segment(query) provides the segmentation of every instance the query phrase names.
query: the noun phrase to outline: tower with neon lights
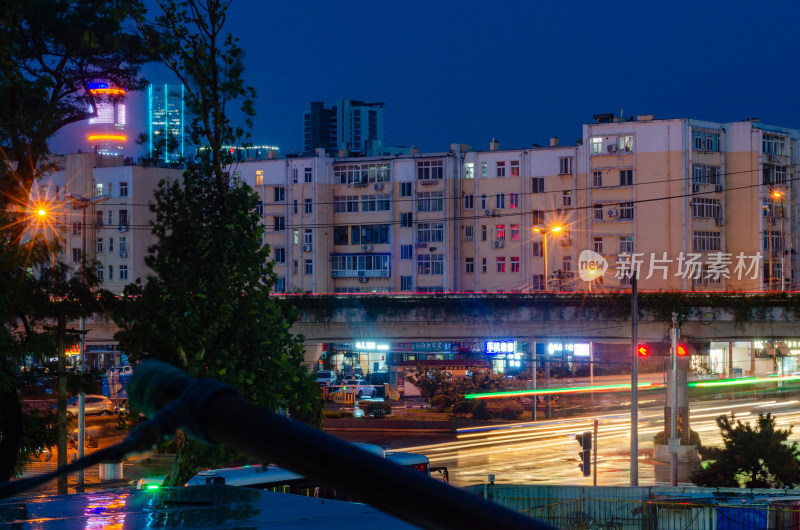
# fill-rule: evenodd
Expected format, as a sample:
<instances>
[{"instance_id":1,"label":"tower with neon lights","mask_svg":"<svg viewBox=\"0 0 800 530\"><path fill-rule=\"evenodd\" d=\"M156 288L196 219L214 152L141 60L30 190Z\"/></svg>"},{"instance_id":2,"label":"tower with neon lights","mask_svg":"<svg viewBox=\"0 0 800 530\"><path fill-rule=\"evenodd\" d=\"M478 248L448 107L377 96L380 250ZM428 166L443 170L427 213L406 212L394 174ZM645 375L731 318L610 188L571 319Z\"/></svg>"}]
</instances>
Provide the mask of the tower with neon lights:
<instances>
[{"instance_id":1,"label":"tower with neon lights","mask_svg":"<svg viewBox=\"0 0 800 530\"><path fill-rule=\"evenodd\" d=\"M105 82L95 82L89 84L89 91L95 98L97 110L97 116L89 119L89 126L88 141L94 151L98 154L116 156L122 156L127 138L125 131L126 127L126 121L125 100L126 90Z\"/></svg>"},{"instance_id":2,"label":"tower with neon lights","mask_svg":"<svg viewBox=\"0 0 800 530\"><path fill-rule=\"evenodd\" d=\"M184 158L184 114L185 110L183 85L155 84L150 84L148 88L148 112L149 156L167 164L174 163L180 163Z\"/></svg>"}]
</instances>

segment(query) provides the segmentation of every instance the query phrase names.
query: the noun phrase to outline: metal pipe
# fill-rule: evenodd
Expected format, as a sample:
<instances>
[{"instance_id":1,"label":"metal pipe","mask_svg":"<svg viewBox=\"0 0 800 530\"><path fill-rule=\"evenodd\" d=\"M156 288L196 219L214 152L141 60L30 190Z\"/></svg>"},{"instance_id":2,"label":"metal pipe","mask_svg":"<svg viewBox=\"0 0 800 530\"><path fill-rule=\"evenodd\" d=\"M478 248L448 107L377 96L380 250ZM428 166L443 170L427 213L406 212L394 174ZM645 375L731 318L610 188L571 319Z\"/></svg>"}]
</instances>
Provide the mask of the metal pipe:
<instances>
[{"instance_id":1,"label":"metal pipe","mask_svg":"<svg viewBox=\"0 0 800 530\"><path fill-rule=\"evenodd\" d=\"M638 343L638 271L634 269L632 272L632 323L631 346L631 429L630 452L630 486L638 486Z\"/></svg>"},{"instance_id":2,"label":"metal pipe","mask_svg":"<svg viewBox=\"0 0 800 530\"><path fill-rule=\"evenodd\" d=\"M677 393L677 349L678 329L677 325L678 313L672 312L672 327L671 334L672 338L671 351L671 361L672 371L670 384L672 389L672 398L670 420L670 437L673 441L677 436L677 408L678 404ZM671 454L671 486L677 487L678 479L678 453L674 450Z\"/></svg>"}]
</instances>

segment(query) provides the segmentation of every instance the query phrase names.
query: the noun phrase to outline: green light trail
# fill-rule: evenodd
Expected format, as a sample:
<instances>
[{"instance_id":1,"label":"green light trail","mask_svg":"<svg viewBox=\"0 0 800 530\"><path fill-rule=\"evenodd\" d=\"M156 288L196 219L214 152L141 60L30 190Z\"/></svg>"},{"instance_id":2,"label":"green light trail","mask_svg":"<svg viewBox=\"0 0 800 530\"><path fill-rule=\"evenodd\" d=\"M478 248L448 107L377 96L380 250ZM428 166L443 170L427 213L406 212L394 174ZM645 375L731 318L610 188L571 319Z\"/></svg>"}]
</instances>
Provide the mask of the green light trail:
<instances>
[{"instance_id":1,"label":"green light trail","mask_svg":"<svg viewBox=\"0 0 800 530\"><path fill-rule=\"evenodd\" d=\"M575 393L598 392L603 391L607 392L612 391L630 391L632 384L617 384L615 385L607 385L572 387L566 387L546 389L528 390L481 393L469 394L465 395L465 399L486 399L508 397L515 397L539 395ZM658 388L663 386L662 384L652 383L644 382L646 383L638 383L637 387L645 390Z\"/></svg>"}]
</instances>

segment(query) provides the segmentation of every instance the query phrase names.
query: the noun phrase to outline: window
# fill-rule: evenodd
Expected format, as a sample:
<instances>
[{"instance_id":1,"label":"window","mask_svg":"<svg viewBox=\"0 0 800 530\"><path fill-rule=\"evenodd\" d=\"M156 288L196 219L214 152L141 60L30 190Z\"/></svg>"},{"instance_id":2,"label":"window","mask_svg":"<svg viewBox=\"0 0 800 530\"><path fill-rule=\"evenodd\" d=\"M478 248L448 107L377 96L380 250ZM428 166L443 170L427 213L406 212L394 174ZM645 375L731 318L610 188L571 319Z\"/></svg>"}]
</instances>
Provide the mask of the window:
<instances>
[{"instance_id":1,"label":"window","mask_svg":"<svg viewBox=\"0 0 800 530\"><path fill-rule=\"evenodd\" d=\"M404 291L411 291L412 289L412 276L402 276L400 277L401 283L401 290Z\"/></svg>"},{"instance_id":2,"label":"window","mask_svg":"<svg viewBox=\"0 0 800 530\"><path fill-rule=\"evenodd\" d=\"M386 224L376 224L372 225L360 225L360 244L381 244L390 243L390 225ZM356 243L355 239L353 242Z\"/></svg>"},{"instance_id":3,"label":"window","mask_svg":"<svg viewBox=\"0 0 800 530\"><path fill-rule=\"evenodd\" d=\"M390 277L390 254L336 254L331 257L331 277Z\"/></svg>"},{"instance_id":4,"label":"window","mask_svg":"<svg viewBox=\"0 0 800 530\"><path fill-rule=\"evenodd\" d=\"M72 235L81 235L82 225L80 222L73 222L72 225Z\"/></svg>"},{"instance_id":5,"label":"window","mask_svg":"<svg viewBox=\"0 0 800 530\"><path fill-rule=\"evenodd\" d=\"M466 257L468 258L465 258L465 272L468 273L474 273L474 258L470 257Z\"/></svg>"},{"instance_id":6,"label":"window","mask_svg":"<svg viewBox=\"0 0 800 530\"><path fill-rule=\"evenodd\" d=\"M103 195L103 183L96 183L95 192L95 197L102 197Z\"/></svg>"},{"instance_id":7,"label":"window","mask_svg":"<svg viewBox=\"0 0 800 530\"><path fill-rule=\"evenodd\" d=\"M497 224L499 225L496 225L496 239L499 240L505 240L505 225L501 224Z\"/></svg>"},{"instance_id":8,"label":"window","mask_svg":"<svg viewBox=\"0 0 800 530\"><path fill-rule=\"evenodd\" d=\"M564 190L562 193L562 205L565 206L571 206L572 204L572 191L570 190Z\"/></svg>"},{"instance_id":9,"label":"window","mask_svg":"<svg viewBox=\"0 0 800 530\"><path fill-rule=\"evenodd\" d=\"M108 265L108 278L109 280L113 280L113 265Z\"/></svg>"},{"instance_id":10,"label":"window","mask_svg":"<svg viewBox=\"0 0 800 530\"><path fill-rule=\"evenodd\" d=\"M422 181L439 180L443 179L443 161L439 160L434 160L430 161L417 161L417 179Z\"/></svg>"},{"instance_id":11,"label":"window","mask_svg":"<svg viewBox=\"0 0 800 530\"><path fill-rule=\"evenodd\" d=\"M365 195L361 196L361 209L363 212L376 211L388 211L390 208L390 198L389 194L379 194L375 195Z\"/></svg>"},{"instance_id":12,"label":"window","mask_svg":"<svg viewBox=\"0 0 800 530\"><path fill-rule=\"evenodd\" d=\"M763 184L768 185L776 184L785 186L787 177L787 166L777 166L769 164L764 164L762 170L762 180Z\"/></svg>"},{"instance_id":13,"label":"window","mask_svg":"<svg viewBox=\"0 0 800 530\"><path fill-rule=\"evenodd\" d=\"M101 264L96 267L96 269L97 279L100 281L104 281L104 268L102 264Z\"/></svg>"},{"instance_id":14,"label":"window","mask_svg":"<svg viewBox=\"0 0 800 530\"><path fill-rule=\"evenodd\" d=\"M544 177L532 177L532 193L544 193L545 191L544 181L545 181Z\"/></svg>"},{"instance_id":15,"label":"window","mask_svg":"<svg viewBox=\"0 0 800 530\"><path fill-rule=\"evenodd\" d=\"M473 241L474 233L473 226L471 225L468 225L464 226L464 237L465 241Z\"/></svg>"},{"instance_id":16,"label":"window","mask_svg":"<svg viewBox=\"0 0 800 530\"><path fill-rule=\"evenodd\" d=\"M719 143L720 133L713 132L693 130L693 146L695 150L710 151L719 151Z\"/></svg>"},{"instance_id":17,"label":"window","mask_svg":"<svg viewBox=\"0 0 800 530\"><path fill-rule=\"evenodd\" d=\"M400 193L402 197L410 197L412 193L412 186L410 182L404 182L400 184Z\"/></svg>"},{"instance_id":18,"label":"window","mask_svg":"<svg viewBox=\"0 0 800 530\"><path fill-rule=\"evenodd\" d=\"M501 209L505 208L505 194L501 193L497 193L499 194L496 194L495 207L497 209Z\"/></svg>"},{"instance_id":19,"label":"window","mask_svg":"<svg viewBox=\"0 0 800 530\"><path fill-rule=\"evenodd\" d=\"M620 239L620 253L627 253L629 254L634 252L634 240L633 236L621 236Z\"/></svg>"},{"instance_id":20,"label":"window","mask_svg":"<svg viewBox=\"0 0 800 530\"><path fill-rule=\"evenodd\" d=\"M281 247L273 248L274 260L277 263L285 263L286 261L286 257L285 248Z\"/></svg>"},{"instance_id":21,"label":"window","mask_svg":"<svg viewBox=\"0 0 800 530\"><path fill-rule=\"evenodd\" d=\"M510 161L510 176L513 177L519 177L519 161Z\"/></svg>"},{"instance_id":22,"label":"window","mask_svg":"<svg viewBox=\"0 0 800 530\"><path fill-rule=\"evenodd\" d=\"M96 219L95 224L97 228L99 228L103 226L103 222L104 216L102 211L97 211L96 214Z\"/></svg>"},{"instance_id":23,"label":"window","mask_svg":"<svg viewBox=\"0 0 800 530\"><path fill-rule=\"evenodd\" d=\"M39 199L44 200L47 198L47 186L45 185L40 185L39 188Z\"/></svg>"},{"instance_id":24,"label":"window","mask_svg":"<svg viewBox=\"0 0 800 530\"><path fill-rule=\"evenodd\" d=\"M127 227L127 226L129 222L128 211L126 210L120 210L119 213L119 226L122 227Z\"/></svg>"},{"instance_id":25,"label":"window","mask_svg":"<svg viewBox=\"0 0 800 530\"><path fill-rule=\"evenodd\" d=\"M293 168L292 175L292 182L294 183L298 183L298 170L297 168Z\"/></svg>"},{"instance_id":26,"label":"window","mask_svg":"<svg viewBox=\"0 0 800 530\"><path fill-rule=\"evenodd\" d=\"M506 258L504 257L497 257L496 260L496 272L499 273L505 273L506 271Z\"/></svg>"},{"instance_id":27,"label":"window","mask_svg":"<svg viewBox=\"0 0 800 530\"><path fill-rule=\"evenodd\" d=\"M308 275L312 275L313 273L313 260L309 259L305 260L305 274Z\"/></svg>"},{"instance_id":28,"label":"window","mask_svg":"<svg viewBox=\"0 0 800 530\"><path fill-rule=\"evenodd\" d=\"M96 243L96 253L100 253L104 252L104 245L103 238L97 238Z\"/></svg>"},{"instance_id":29,"label":"window","mask_svg":"<svg viewBox=\"0 0 800 530\"><path fill-rule=\"evenodd\" d=\"M482 258L482 263L481 267L482 269L482 273L486 273L487 271L487 260L486 258Z\"/></svg>"},{"instance_id":30,"label":"window","mask_svg":"<svg viewBox=\"0 0 800 530\"><path fill-rule=\"evenodd\" d=\"M519 226L518 224L516 225L511 225L510 230L511 230L510 237L511 240L520 240L520 235Z\"/></svg>"},{"instance_id":31,"label":"window","mask_svg":"<svg viewBox=\"0 0 800 530\"><path fill-rule=\"evenodd\" d=\"M442 275L444 271L444 261L443 254L419 254L417 258L418 275Z\"/></svg>"},{"instance_id":32,"label":"window","mask_svg":"<svg viewBox=\"0 0 800 530\"><path fill-rule=\"evenodd\" d=\"M496 173L497 177L505 177L505 162L503 161L499 161L497 162L496 163Z\"/></svg>"},{"instance_id":33,"label":"window","mask_svg":"<svg viewBox=\"0 0 800 530\"><path fill-rule=\"evenodd\" d=\"M692 183L697 184L722 185L721 174L721 166L714 166L699 164L693 164L692 169Z\"/></svg>"},{"instance_id":34,"label":"window","mask_svg":"<svg viewBox=\"0 0 800 530\"><path fill-rule=\"evenodd\" d=\"M559 160L559 174L572 174L572 157L561 157Z\"/></svg>"},{"instance_id":35,"label":"window","mask_svg":"<svg viewBox=\"0 0 800 530\"><path fill-rule=\"evenodd\" d=\"M444 191L437 191L433 192L417 192L417 208L419 212L439 211L443 211L444 195Z\"/></svg>"},{"instance_id":36,"label":"window","mask_svg":"<svg viewBox=\"0 0 800 530\"><path fill-rule=\"evenodd\" d=\"M120 265L119 268L119 279L122 280L127 280L128 278L128 266L126 265Z\"/></svg>"},{"instance_id":37,"label":"window","mask_svg":"<svg viewBox=\"0 0 800 530\"><path fill-rule=\"evenodd\" d=\"M300 230L296 229L294 230L293 231L293 244L295 245L299 244L299 231Z\"/></svg>"},{"instance_id":38,"label":"window","mask_svg":"<svg viewBox=\"0 0 800 530\"><path fill-rule=\"evenodd\" d=\"M106 193L108 197L112 197L112 184L110 181L107 185L107 188Z\"/></svg>"},{"instance_id":39,"label":"window","mask_svg":"<svg viewBox=\"0 0 800 530\"><path fill-rule=\"evenodd\" d=\"M695 231L693 234L693 249L696 251L719 251L721 248L721 232L701 231Z\"/></svg>"},{"instance_id":40,"label":"window","mask_svg":"<svg viewBox=\"0 0 800 530\"><path fill-rule=\"evenodd\" d=\"M278 203L279 202L284 202L285 200L285 188L283 187L275 187L273 191L274 191L274 202Z\"/></svg>"},{"instance_id":41,"label":"window","mask_svg":"<svg viewBox=\"0 0 800 530\"><path fill-rule=\"evenodd\" d=\"M311 183L312 181L312 168L305 168L304 171L304 182L307 183Z\"/></svg>"},{"instance_id":42,"label":"window","mask_svg":"<svg viewBox=\"0 0 800 530\"><path fill-rule=\"evenodd\" d=\"M128 183L126 182L120 182L119 187L120 185L120 189L119 191L120 197L127 197L128 195Z\"/></svg>"},{"instance_id":43,"label":"window","mask_svg":"<svg viewBox=\"0 0 800 530\"><path fill-rule=\"evenodd\" d=\"M474 163L465 163L464 170L464 178L467 179L474 179Z\"/></svg>"},{"instance_id":44,"label":"window","mask_svg":"<svg viewBox=\"0 0 800 530\"><path fill-rule=\"evenodd\" d=\"M620 203L620 211L619 215L620 219L634 219L634 206L633 202Z\"/></svg>"},{"instance_id":45,"label":"window","mask_svg":"<svg viewBox=\"0 0 800 530\"><path fill-rule=\"evenodd\" d=\"M619 142L618 147L619 151L626 152L633 152L633 136L622 136L618 138Z\"/></svg>"},{"instance_id":46,"label":"window","mask_svg":"<svg viewBox=\"0 0 800 530\"><path fill-rule=\"evenodd\" d=\"M354 195L352 196L334 196L334 213L351 213L358 212L359 197Z\"/></svg>"},{"instance_id":47,"label":"window","mask_svg":"<svg viewBox=\"0 0 800 530\"><path fill-rule=\"evenodd\" d=\"M487 176L487 164L486 162L482 162L481 165L481 176L482 178L486 178Z\"/></svg>"},{"instance_id":48,"label":"window","mask_svg":"<svg viewBox=\"0 0 800 530\"><path fill-rule=\"evenodd\" d=\"M401 220L401 224L400 226L404 228L408 228L412 227L412 215L411 211L406 213L401 213L400 216Z\"/></svg>"},{"instance_id":49,"label":"window","mask_svg":"<svg viewBox=\"0 0 800 530\"><path fill-rule=\"evenodd\" d=\"M601 237L595 237L593 240L593 251L599 254L603 254L603 238Z\"/></svg>"},{"instance_id":50,"label":"window","mask_svg":"<svg viewBox=\"0 0 800 530\"><path fill-rule=\"evenodd\" d=\"M113 211L108 211L108 223L109 225L113 225Z\"/></svg>"},{"instance_id":51,"label":"window","mask_svg":"<svg viewBox=\"0 0 800 530\"><path fill-rule=\"evenodd\" d=\"M390 182L390 167L388 163L376 163L360 163L338 164L334 165L334 183L361 185L365 185L369 183L384 182Z\"/></svg>"},{"instance_id":52,"label":"window","mask_svg":"<svg viewBox=\"0 0 800 530\"><path fill-rule=\"evenodd\" d=\"M601 204L596 204L594 205L593 206L593 219L596 220L603 220L603 205Z\"/></svg>"},{"instance_id":53,"label":"window","mask_svg":"<svg viewBox=\"0 0 800 530\"><path fill-rule=\"evenodd\" d=\"M620 186L629 186L633 185L633 170L629 169L625 170L620 170Z\"/></svg>"},{"instance_id":54,"label":"window","mask_svg":"<svg viewBox=\"0 0 800 530\"><path fill-rule=\"evenodd\" d=\"M535 241L533 242L532 243L532 253L533 257L542 257L543 253L542 241Z\"/></svg>"},{"instance_id":55,"label":"window","mask_svg":"<svg viewBox=\"0 0 800 530\"><path fill-rule=\"evenodd\" d=\"M109 238L108 245L108 252L113 252L114 250L114 238Z\"/></svg>"},{"instance_id":56,"label":"window","mask_svg":"<svg viewBox=\"0 0 800 530\"><path fill-rule=\"evenodd\" d=\"M278 277L275 284L275 292L283 293L286 289L286 281L284 277Z\"/></svg>"},{"instance_id":57,"label":"window","mask_svg":"<svg viewBox=\"0 0 800 530\"><path fill-rule=\"evenodd\" d=\"M285 217L281 216L277 216L273 218L273 230L276 231L284 231L285 229Z\"/></svg>"},{"instance_id":58,"label":"window","mask_svg":"<svg viewBox=\"0 0 800 530\"><path fill-rule=\"evenodd\" d=\"M783 250L783 239L780 231L767 231L763 233L763 250L769 252L771 248L772 253ZM770 233L772 237L771 247L770 246Z\"/></svg>"},{"instance_id":59,"label":"window","mask_svg":"<svg viewBox=\"0 0 800 530\"><path fill-rule=\"evenodd\" d=\"M425 223L418 223L417 228L417 243L443 242L444 222L427 222Z\"/></svg>"},{"instance_id":60,"label":"window","mask_svg":"<svg viewBox=\"0 0 800 530\"><path fill-rule=\"evenodd\" d=\"M486 225L481 225L481 241L486 241L487 239L487 229Z\"/></svg>"},{"instance_id":61,"label":"window","mask_svg":"<svg viewBox=\"0 0 800 530\"><path fill-rule=\"evenodd\" d=\"M474 209L474 195L470 194L468 194L464 196L464 208L467 209Z\"/></svg>"},{"instance_id":62,"label":"window","mask_svg":"<svg viewBox=\"0 0 800 530\"><path fill-rule=\"evenodd\" d=\"M518 257L511 257L510 260L511 267L511 271L512 273L516 272L516 273L520 272L520 258Z\"/></svg>"},{"instance_id":63,"label":"window","mask_svg":"<svg viewBox=\"0 0 800 530\"><path fill-rule=\"evenodd\" d=\"M304 244L309 244L309 245L313 243L313 229L305 229L304 232Z\"/></svg>"},{"instance_id":64,"label":"window","mask_svg":"<svg viewBox=\"0 0 800 530\"><path fill-rule=\"evenodd\" d=\"M262 201L258 201L256 205L256 212L257 212L259 216L263 216L264 212L263 203Z\"/></svg>"},{"instance_id":65,"label":"window","mask_svg":"<svg viewBox=\"0 0 800 530\"><path fill-rule=\"evenodd\" d=\"M313 208L312 199L304 199L304 213L307 214L312 214L313 210Z\"/></svg>"},{"instance_id":66,"label":"window","mask_svg":"<svg viewBox=\"0 0 800 530\"><path fill-rule=\"evenodd\" d=\"M602 154L603 150L603 142L602 137L591 137L591 144L592 154Z\"/></svg>"},{"instance_id":67,"label":"window","mask_svg":"<svg viewBox=\"0 0 800 530\"><path fill-rule=\"evenodd\" d=\"M412 258L413 249L412 245L401 245L400 248L400 259L403 260L411 260Z\"/></svg>"},{"instance_id":68,"label":"window","mask_svg":"<svg viewBox=\"0 0 800 530\"><path fill-rule=\"evenodd\" d=\"M593 187L602 187L602 171L593 171Z\"/></svg>"},{"instance_id":69,"label":"window","mask_svg":"<svg viewBox=\"0 0 800 530\"><path fill-rule=\"evenodd\" d=\"M482 210L486 210L487 206L487 196L484 194L482 194L481 197L481 205L480 209Z\"/></svg>"},{"instance_id":70,"label":"window","mask_svg":"<svg viewBox=\"0 0 800 530\"><path fill-rule=\"evenodd\" d=\"M509 207L512 208L518 208L519 206L519 194L517 193L510 193L509 196Z\"/></svg>"},{"instance_id":71,"label":"window","mask_svg":"<svg viewBox=\"0 0 800 530\"><path fill-rule=\"evenodd\" d=\"M263 170L256 170L255 175L255 182L256 186L263 186Z\"/></svg>"},{"instance_id":72,"label":"window","mask_svg":"<svg viewBox=\"0 0 800 530\"><path fill-rule=\"evenodd\" d=\"M119 237L119 253L121 257L126 257L128 251L127 238L123 237Z\"/></svg>"},{"instance_id":73,"label":"window","mask_svg":"<svg viewBox=\"0 0 800 530\"><path fill-rule=\"evenodd\" d=\"M719 200L713 199L696 198L692 200L692 207L693 217L698 218L721 218L721 204Z\"/></svg>"},{"instance_id":74,"label":"window","mask_svg":"<svg viewBox=\"0 0 800 530\"><path fill-rule=\"evenodd\" d=\"M298 212L298 201L299 200L295 199L293 201L293 214L297 214Z\"/></svg>"},{"instance_id":75,"label":"window","mask_svg":"<svg viewBox=\"0 0 800 530\"><path fill-rule=\"evenodd\" d=\"M534 290L541 291L545 289L545 282L543 274L536 274L532 276L532 289Z\"/></svg>"},{"instance_id":76,"label":"window","mask_svg":"<svg viewBox=\"0 0 800 530\"><path fill-rule=\"evenodd\" d=\"M334 245L345 245L349 244L349 226L335 226L333 231L334 241Z\"/></svg>"},{"instance_id":77,"label":"window","mask_svg":"<svg viewBox=\"0 0 800 530\"><path fill-rule=\"evenodd\" d=\"M545 224L545 218L544 211L537 210L533 210L531 213L532 218L531 222L533 226L537 226Z\"/></svg>"},{"instance_id":78,"label":"window","mask_svg":"<svg viewBox=\"0 0 800 530\"><path fill-rule=\"evenodd\" d=\"M571 265L572 261L571 256L564 256L562 260L562 271L567 272L571 272L572 268Z\"/></svg>"}]
</instances>

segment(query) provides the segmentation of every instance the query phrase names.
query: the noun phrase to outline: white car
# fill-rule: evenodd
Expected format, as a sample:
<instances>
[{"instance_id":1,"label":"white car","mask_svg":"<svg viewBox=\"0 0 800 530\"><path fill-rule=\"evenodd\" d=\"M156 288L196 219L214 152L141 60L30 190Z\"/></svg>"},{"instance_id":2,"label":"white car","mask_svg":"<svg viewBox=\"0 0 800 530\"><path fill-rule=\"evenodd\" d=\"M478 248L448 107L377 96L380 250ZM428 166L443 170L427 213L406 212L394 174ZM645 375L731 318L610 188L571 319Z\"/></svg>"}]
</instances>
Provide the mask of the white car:
<instances>
[{"instance_id":1,"label":"white car","mask_svg":"<svg viewBox=\"0 0 800 530\"><path fill-rule=\"evenodd\" d=\"M358 398L365 397L374 397L377 392L376 388L362 379L350 380L345 379L341 384L342 391L347 392L353 392Z\"/></svg>"}]
</instances>

